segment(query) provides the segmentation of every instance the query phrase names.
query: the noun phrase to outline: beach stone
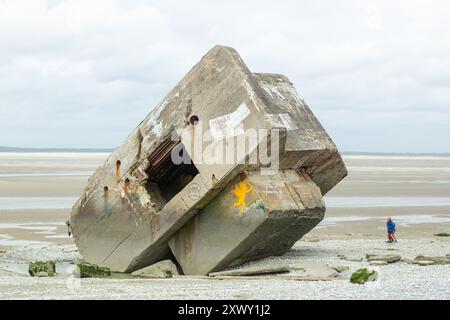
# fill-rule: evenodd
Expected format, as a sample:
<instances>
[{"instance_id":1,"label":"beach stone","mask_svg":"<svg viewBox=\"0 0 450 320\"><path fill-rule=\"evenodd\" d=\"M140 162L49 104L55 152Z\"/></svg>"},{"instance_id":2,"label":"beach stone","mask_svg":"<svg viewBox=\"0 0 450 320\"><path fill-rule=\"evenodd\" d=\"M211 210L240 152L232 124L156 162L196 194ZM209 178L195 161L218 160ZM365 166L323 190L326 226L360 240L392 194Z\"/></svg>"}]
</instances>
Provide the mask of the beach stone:
<instances>
[{"instance_id":1,"label":"beach stone","mask_svg":"<svg viewBox=\"0 0 450 320\"><path fill-rule=\"evenodd\" d=\"M350 269L349 266L337 265L338 266L329 265L329 267L333 269L339 273L341 273L349 270Z\"/></svg>"},{"instance_id":2,"label":"beach stone","mask_svg":"<svg viewBox=\"0 0 450 320\"><path fill-rule=\"evenodd\" d=\"M401 260L401 256L393 254L383 255L370 254L366 254L366 258L368 262L375 261L384 261L388 263L393 263Z\"/></svg>"},{"instance_id":3,"label":"beach stone","mask_svg":"<svg viewBox=\"0 0 450 320\"><path fill-rule=\"evenodd\" d=\"M276 266L264 267L250 267L223 271L210 273L209 275L210 277L227 276L247 276L260 275L269 274L286 273L290 271L290 267L286 265L274 265Z\"/></svg>"},{"instance_id":4,"label":"beach stone","mask_svg":"<svg viewBox=\"0 0 450 320\"><path fill-rule=\"evenodd\" d=\"M407 258L401 260L401 261L408 264L414 264L422 266L427 266L437 264L433 261L429 260L424 260L406 259Z\"/></svg>"},{"instance_id":5,"label":"beach stone","mask_svg":"<svg viewBox=\"0 0 450 320\"><path fill-rule=\"evenodd\" d=\"M362 262L363 260L363 258L354 257L350 257L344 260L347 260L345 261L358 262Z\"/></svg>"},{"instance_id":6,"label":"beach stone","mask_svg":"<svg viewBox=\"0 0 450 320\"><path fill-rule=\"evenodd\" d=\"M53 261L38 261L34 262L30 262L28 270L30 275L30 276L34 277L38 276L43 276L43 273L46 273L48 277L49 276L54 276L56 273L56 269L55 262Z\"/></svg>"},{"instance_id":7,"label":"beach stone","mask_svg":"<svg viewBox=\"0 0 450 320\"><path fill-rule=\"evenodd\" d=\"M450 264L450 258L447 256L426 256L418 255L420 256L416 256L414 260L419 261L433 261L435 265L436 264L442 265L446 265Z\"/></svg>"},{"instance_id":8,"label":"beach stone","mask_svg":"<svg viewBox=\"0 0 450 320\"><path fill-rule=\"evenodd\" d=\"M79 273L81 278L98 278L107 277L111 275L110 269L105 267L101 267L94 264L86 263L88 262L80 262L75 265L79 268Z\"/></svg>"},{"instance_id":9,"label":"beach stone","mask_svg":"<svg viewBox=\"0 0 450 320\"><path fill-rule=\"evenodd\" d=\"M8 252L7 251L6 249L0 249L0 254L4 254Z\"/></svg>"},{"instance_id":10,"label":"beach stone","mask_svg":"<svg viewBox=\"0 0 450 320\"><path fill-rule=\"evenodd\" d=\"M416 261L412 259L404 258L402 258L401 261L402 262L409 264L415 264Z\"/></svg>"},{"instance_id":11,"label":"beach stone","mask_svg":"<svg viewBox=\"0 0 450 320\"><path fill-rule=\"evenodd\" d=\"M372 260L374 261L370 261L369 264L372 266L381 266L386 265L389 263L386 261L382 261Z\"/></svg>"},{"instance_id":12,"label":"beach stone","mask_svg":"<svg viewBox=\"0 0 450 320\"><path fill-rule=\"evenodd\" d=\"M157 263L133 272L131 275L135 277L148 278L171 278L175 275L178 275L177 266L170 260L164 260Z\"/></svg>"},{"instance_id":13,"label":"beach stone","mask_svg":"<svg viewBox=\"0 0 450 320\"><path fill-rule=\"evenodd\" d=\"M433 265L436 263L433 261L428 261L425 260L421 261L416 261L416 265L417 264L421 266L426 266Z\"/></svg>"},{"instance_id":14,"label":"beach stone","mask_svg":"<svg viewBox=\"0 0 450 320\"><path fill-rule=\"evenodd\" d=\"M331 267L327 265L319 263L307 262L309 263L302 263L289 266L291 271L296 271L295 276L300 280L329 280L338 277L338 271Z\"/></svg>"},{"instance_id":15,"label":"beach stone","mask_svg":"<svg viewBox=\"0 0 450 320\"><path fill-rule=\"evenodd\" d=\"M374 270L369 270L366 268L361 268L363 269L359 269L353 273L352 274L350 280L351 283L358 284L364 284L364 283L372 281L376 281L378 277L378 273Z\"/></svg>"},{"instance_id":16,"label":"beach stone","mask_svg":"<svg viewBox=\"0 0 450 320\"><path fill-rule=\"evenodd\" d=\"M353 262L362 262L363 260L363 258L359 257L348 257L344 255L340 255L340 254L336 256L342 260Z\"/></svg>"}]
</instances>

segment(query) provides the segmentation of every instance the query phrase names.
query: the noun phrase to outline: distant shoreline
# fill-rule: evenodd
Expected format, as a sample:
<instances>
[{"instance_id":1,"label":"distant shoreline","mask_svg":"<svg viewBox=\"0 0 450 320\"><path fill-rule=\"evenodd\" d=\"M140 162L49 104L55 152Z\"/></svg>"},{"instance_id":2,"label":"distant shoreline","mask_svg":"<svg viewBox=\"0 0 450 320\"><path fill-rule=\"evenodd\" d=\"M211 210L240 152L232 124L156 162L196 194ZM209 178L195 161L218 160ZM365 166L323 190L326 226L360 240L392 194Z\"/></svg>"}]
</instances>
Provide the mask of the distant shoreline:
<instances>
[{"instance_id":1,"label":"distant shoreline","mask_svg":"<svg viewBox=\"0 0 450 320\"><path fill-rule=\"evenodd\" d=\"M349 152L344 151L340 153L346 156L358 155L375 156L426 156L449 157L450 153L424 153L404 152L395 153L391 152L353 152L351 151Z\"/></svg>"},{"instance_id":2,"label":"distant shoreline","mask_svg":"<svg viewBox=\"0 0 450 320\"><path fill-rule=\"evenodd\" d=\"M10 152L17 153L36 153L40 152L55 153L67 152L72 153L109 153L113 152L116 148L31 148L9 147L0 146L0 153L5 153ZM393 153L395 152L381 152L347 151L343 151L341 155L348 156L358 155L373 156L429 156L446 157L450 157L450 153L425 153L403 152Z\"/></svg>"},{"instance_id":3,"label":"distant shoreline","mask_svg":"<svg viewBox=\"0 0 450 320\"><path fill-rule=\"evenodd\" d=\"M0 153L37 153L41 152L52 153L63 153L61 152L70 153L103 153L103 152L107 153L111 153L115 148L24 148L8 147L4 147L0 146Z\"/></svg>"}]
</instances>

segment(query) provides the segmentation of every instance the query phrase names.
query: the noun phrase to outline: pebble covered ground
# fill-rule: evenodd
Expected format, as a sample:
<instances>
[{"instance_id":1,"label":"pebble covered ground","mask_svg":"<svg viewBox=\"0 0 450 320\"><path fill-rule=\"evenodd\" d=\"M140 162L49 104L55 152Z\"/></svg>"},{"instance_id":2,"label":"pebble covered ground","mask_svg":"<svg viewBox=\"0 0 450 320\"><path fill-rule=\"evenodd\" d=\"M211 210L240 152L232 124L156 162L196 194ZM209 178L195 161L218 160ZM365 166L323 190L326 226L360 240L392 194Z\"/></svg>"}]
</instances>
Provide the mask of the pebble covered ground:
<instances>
[{"instance_id":1,"label":"pebble covered ground","mask_svg":"<svg viewBox=\"0 0 450 320\"><path fill-rule=\"evenodd\" d=\"M390 299L450 299L450 265L422 266L398 262L383 266L370 266L365 258L365 254L397 254L404 258L413 258L418 255L443 256L450 253L450 238L435 238L418 240L403 240L395 244L387 244L381 240L363 239L341 240L299 241L285 256L273 257L246 264L246 266L263 266L315 264L334 266L347 266L351 269L341 273L332 281L304 281L286 280L274 275L269 279L247 280L245 278L220 280L211 278L182 276L169 279L78 279L71 274L71 263L80 257L74 246L40 245L11 248L5 253L0 253L0 299L7 299ZM56 260L58 276L47 278L33 278L28 275L27 268L30 260ZM361 285L351 284L349 280L351 272L365 266L379 272L379 277L377 281ZM350 258L363 258L362 262L342 260L338 255L344 255Z\"/></svg>"}]
</instances>

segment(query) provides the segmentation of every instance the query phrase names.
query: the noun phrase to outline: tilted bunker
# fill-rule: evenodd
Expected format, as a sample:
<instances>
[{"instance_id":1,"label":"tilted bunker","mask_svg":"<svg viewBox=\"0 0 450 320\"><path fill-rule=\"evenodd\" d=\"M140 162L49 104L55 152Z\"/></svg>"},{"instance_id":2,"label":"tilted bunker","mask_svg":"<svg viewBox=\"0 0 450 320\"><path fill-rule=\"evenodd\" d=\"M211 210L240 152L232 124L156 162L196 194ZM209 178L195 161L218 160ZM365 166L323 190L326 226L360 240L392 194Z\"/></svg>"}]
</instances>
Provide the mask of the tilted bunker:
<instances>
[{"instance_id":1,"label":"tilted bunker","mask_svg":"<svg viewBox=\"0 0 450 320\"><path fill-rule=\"evenodd\" d=\"M216 45L187 74L109 157L104 164L91 176L83 193L73 208L70 221L74 237L80 252L87 261L119 272L131 272L166 258L175 259L185 274L206 274L267 256L283 254L323 219L325 211L323 196L348 174L335 145L288 79L279 74L256 74L251 72L234 49Z\"/></svg>"}]
</instances>

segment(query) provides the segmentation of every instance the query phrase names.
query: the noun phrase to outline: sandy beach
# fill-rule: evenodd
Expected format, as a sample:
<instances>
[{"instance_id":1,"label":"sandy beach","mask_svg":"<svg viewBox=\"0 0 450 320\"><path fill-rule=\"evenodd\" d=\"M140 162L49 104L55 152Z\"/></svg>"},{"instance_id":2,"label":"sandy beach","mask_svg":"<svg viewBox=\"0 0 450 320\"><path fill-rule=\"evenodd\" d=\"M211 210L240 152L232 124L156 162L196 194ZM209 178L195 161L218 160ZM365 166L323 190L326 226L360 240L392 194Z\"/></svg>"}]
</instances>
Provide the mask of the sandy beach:
<instances>
[{"instance_id":1,"label":"sandy beach","mask_svg":"<svg viewBox=\"0 0 450 320\"><path fill-rule=\"evenodd\" d=\"M134 298L157 299L339 299L450 299L450 267L446 265L418 266L402 262L376 267L380 275L376 282L363 285L350 284L349 278L352 271L369 265L365 258L366 253L386 254L394 252L404 258L411 259L418 255L443 256L450 253L450 237L436 237L437 232L450 232L450 157L426 156L347 155L343 157L349 170L349 176L326 196L327 209L326 218L287 254L251 263L251 265L292 264L346 265L350 269L339 274L331 281L295 281L275 276L257 279L217 279L181 276L165 280L147 280L126 278L114 279L75 279L71 274L70 264L81 258L67 232L65 222L69 217L71 207L81 193L90 175L107 157L107 153L0 153L0 253L0 294L0 298L7 299L81 299L94 298L121 299ZM58 276L53 278L32 278L26 273L29 261L46 259L57 260ZM397 224L399 243L385 244L385 218L392 216ZM344 255L363 259L359 262L342 260L337 255Z\"/></svg>"}]
</instances>

